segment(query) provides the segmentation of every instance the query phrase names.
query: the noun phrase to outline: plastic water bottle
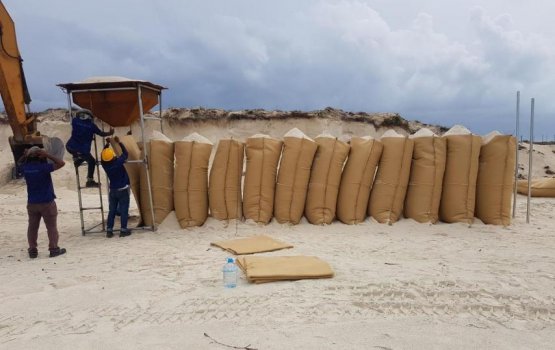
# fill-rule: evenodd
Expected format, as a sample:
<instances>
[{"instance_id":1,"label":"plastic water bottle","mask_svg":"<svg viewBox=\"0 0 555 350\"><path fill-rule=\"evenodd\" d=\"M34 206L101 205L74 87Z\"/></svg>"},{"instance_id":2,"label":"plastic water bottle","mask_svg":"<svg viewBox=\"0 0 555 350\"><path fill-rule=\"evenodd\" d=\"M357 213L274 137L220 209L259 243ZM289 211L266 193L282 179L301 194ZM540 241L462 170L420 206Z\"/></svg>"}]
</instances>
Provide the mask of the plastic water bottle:
<instances>
[{"instance_id":1,"label":"plastic water bottle","mask_svg":"<svg viewBox=\"0 0 555 350\"><path fill-rule=\"evenodd\" d=\"M227 288L235 288L237 284L237 271L238 269L234 262L234 258L227 258L227 262L223 267L223 278L224 286Z\"/></svg>"}]
</instances>

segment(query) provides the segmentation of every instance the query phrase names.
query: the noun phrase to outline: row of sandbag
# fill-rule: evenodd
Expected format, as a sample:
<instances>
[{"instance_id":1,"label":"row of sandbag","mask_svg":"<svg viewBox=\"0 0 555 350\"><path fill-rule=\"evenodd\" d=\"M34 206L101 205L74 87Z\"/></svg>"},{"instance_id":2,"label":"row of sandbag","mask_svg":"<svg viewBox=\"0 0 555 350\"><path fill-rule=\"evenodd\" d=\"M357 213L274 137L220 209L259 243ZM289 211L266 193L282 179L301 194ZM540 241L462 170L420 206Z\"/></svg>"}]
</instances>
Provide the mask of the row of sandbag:
<instances>
[{"instance_id":1,"label":"row of sandbag","mask_svg":"<svg viewBox=\"0 0 555 350\"><path fill-rule=\"evenodd\" d=\"M420 222L472 222L475 214L486 223L508 225L510 221L510 204L515 143L511 136L493 135L484 140L468 132L461 134L451 133L439 138L425 129L408 138L389 131L378 140L367 137L353 137L348 144L326 134L312 140L294 128L282 141L263 135L255 135L247 139L245 145L237 140L225 139L219 142L210 172L210 186L208 186L208 164L213 144L199 135L173 143L163 137L152 138L149 144L151 182L156 223L160 223L174 207L181 227L202 225L206 219L209 207L212 217L223 220L244 217L260 223L268 223L273 216L281 223L299 223L303 213L312 224L330 224L335 217L347 224L362 222L369 216L383 223L392 223L398 220L404 209L404 215ZM137 201L140 205L145 224L151 225L146 178L135 165L129 164L128 169ZM241 199L241 185L244 152L247 158L245 180Z\"/></svg>"}]
</instances>

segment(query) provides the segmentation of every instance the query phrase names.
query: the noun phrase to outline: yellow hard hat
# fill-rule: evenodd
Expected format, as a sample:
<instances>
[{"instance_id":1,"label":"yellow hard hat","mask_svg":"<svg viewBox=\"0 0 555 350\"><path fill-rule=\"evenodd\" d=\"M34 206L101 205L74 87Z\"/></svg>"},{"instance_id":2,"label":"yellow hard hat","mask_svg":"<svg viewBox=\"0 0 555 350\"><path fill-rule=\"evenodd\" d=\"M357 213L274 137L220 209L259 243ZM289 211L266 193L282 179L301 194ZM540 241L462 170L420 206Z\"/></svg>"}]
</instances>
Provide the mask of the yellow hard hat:
<instances>
[{"instance_id":1,"label":"yellow hard hat","mask_svg":"<svg viewBox=\"0 0 555 350\"><path fill-rule=\"evenodd\" d=\"M110 147L106 147L108 148L103 149L101 153L102 162L103 161L108 162L114 159L116 156L114 150Z\"/></svg>"}]
</instances>

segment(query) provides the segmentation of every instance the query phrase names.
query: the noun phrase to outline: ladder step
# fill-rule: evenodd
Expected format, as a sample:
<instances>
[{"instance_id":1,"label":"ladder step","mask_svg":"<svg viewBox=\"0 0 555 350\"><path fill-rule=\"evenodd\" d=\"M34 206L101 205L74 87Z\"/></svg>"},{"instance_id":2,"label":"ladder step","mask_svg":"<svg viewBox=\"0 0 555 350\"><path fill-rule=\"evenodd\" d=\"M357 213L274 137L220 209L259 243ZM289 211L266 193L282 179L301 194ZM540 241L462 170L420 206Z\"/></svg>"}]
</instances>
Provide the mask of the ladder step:
<instances>
[{"instance_id":1,"label":"ladder step","mask_svg":"<svg viewBox=\"0 0 555 350\"><path fill-rule=\"evenodd\" d=\"M95 210L102 209L102 207L87 207L79 209L82 211L91 210Z\"/></svg>"},{"instance_id":2,"label":"ladder step","mask_svg":"<svg viewBox=\"0 0 555 350\"><path fill-rule=\"evenodd\" d=\"M79 190L86 189L96 189L94 188L98 189L102 184L99 184L99 187L89 187L83 186L79 187Z\"/></svg>"}]
</instances>

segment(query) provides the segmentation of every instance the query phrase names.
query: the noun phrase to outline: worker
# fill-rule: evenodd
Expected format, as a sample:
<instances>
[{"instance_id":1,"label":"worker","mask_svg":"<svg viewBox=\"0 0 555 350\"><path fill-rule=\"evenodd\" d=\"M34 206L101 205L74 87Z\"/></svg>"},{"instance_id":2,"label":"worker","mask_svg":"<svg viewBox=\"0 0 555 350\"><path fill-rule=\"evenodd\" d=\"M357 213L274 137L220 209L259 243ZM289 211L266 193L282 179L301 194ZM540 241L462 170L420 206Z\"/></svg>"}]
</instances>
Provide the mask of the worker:
<instances>
[{"instance_id":1,"label":"worker","mask_svg":"<svg viewBox=\"0 0 555 350\"><path fill-rule=\"evenodd\" d=\"M120 232L119 237L125 237L130 235L131 231L127 228L129 204L130 204L130 181L124 165L128 157L128 153L123 143L120 142L119 137L115 136L113 141L119 145L121 149L121 155L117 157L110 143L110 138L107 138L107 142L101 153L101 163L108 177L110 183L109 190L109 211L107 221L107 229L106 238L113 238L113 230L116 213L120 214Z\"/></svg>"},{"instance_id":2,"label":"worker","mask_svg":"<svg viewBox=\"0 0 555 350\"><path fill-rule=\"evenodd\" d=\"M66 253L66 249L58 246L59 233L57 227L57 217L58 213L51 173L59 169L66 164L63 160L52 155L37 146L34 146L26 151L19 162L26 182L28 198L27 206L28 218L28 226L27 235L29 248L28 253L31 259L37 258L38 254L37 242L38 238L38 231L42 217L46 226L49 242L49 247L50 257L55 257ZM48 158L52 163L47 162Z\"/></svg>"},{"instance_id":3,"label":"worker","mask_svg":"<svg viewBox=\"0 0 555 350\"><path fill-rule=\"evenodd\" d=\"M84 109L80 109L75 114L75 116L72 121L72 132L70 138L66 144L66 148L69 153L73 155L75 167L79 167L82 163L86 161L88 165L86 187L97 187L100 185L93 179L96 162L95 158L91 155L91 145L95 134L103 137L113 135L115 129L111 128L108 132L104 132L95 125L93 121L94 116L90 110Z\"/></svg>"}]
</instances>

